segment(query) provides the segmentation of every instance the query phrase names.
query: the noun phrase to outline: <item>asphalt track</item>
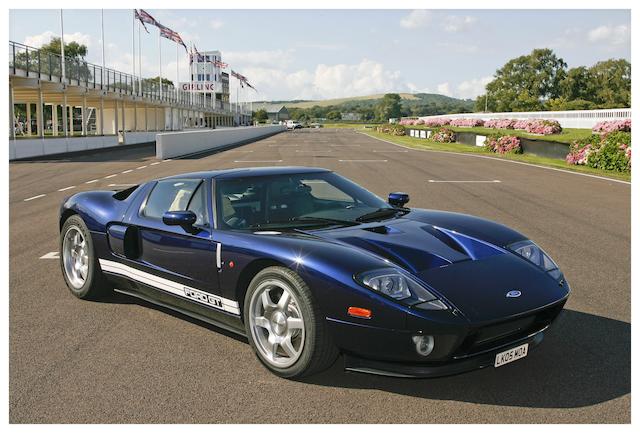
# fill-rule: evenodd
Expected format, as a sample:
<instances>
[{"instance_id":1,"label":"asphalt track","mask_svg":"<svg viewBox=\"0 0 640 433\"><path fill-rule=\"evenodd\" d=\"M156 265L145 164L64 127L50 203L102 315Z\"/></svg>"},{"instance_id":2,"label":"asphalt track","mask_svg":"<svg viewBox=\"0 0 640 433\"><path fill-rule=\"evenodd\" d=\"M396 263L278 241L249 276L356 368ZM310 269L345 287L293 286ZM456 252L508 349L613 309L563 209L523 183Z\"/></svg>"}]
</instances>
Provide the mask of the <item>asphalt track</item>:
<instances>
[{"instance_id":1,"label":"asphalt track","mask_svg":"<svg viewBox=\"0 0 640 433\"><path fill-rule=\"evenodd\" d=\"M349 130L320 129L289 132L219 153L158 163L151 147L119 150L70 158L10 163L10 423L327 423L467 423L517 423L630 423L630 185L616 182L470 156L404 149ZM521 231L540 244L562 267L573 289L565 311L547 335L543 344L526 358L500 368L490 368L448 378L421 380L389 378L343 372L341 359L328 371L301 381L279 380L260 365L246 342L213 327L123 296L115 296L97 303L74 299L64 284L57 259L39 258L58 249L57 212L63 196L80 191L143 182L157 177L194 170L267 165L304 165L331 168L382 196L398 189L410 193L412 206L464 212L496 220Z\"/></svg>"}]
</instances>

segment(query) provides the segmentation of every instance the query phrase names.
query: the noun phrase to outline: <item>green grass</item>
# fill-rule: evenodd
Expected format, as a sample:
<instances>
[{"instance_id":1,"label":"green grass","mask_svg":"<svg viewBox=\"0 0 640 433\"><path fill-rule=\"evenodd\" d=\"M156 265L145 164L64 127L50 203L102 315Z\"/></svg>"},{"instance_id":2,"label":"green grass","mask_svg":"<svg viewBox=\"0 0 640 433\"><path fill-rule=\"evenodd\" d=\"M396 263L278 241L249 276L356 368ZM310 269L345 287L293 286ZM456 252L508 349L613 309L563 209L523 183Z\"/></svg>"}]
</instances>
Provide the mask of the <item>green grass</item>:
<instances>
[{"instance_id":1,"label":"green grass","mask_svg":"<svg viewBox=\"0 0 640 433\"><path fill-rule=\"evenodd\" d=\"M537 156L528 154L512 154L500 155L488 152L479 147L458 143L440 143L425 139L418 139L407 136L394 136L387 134L376 132L370 129L359 128L359 131L373 137L378 138L413 148L431 150L461 153L470 153L481 154L498 159L505 159L524 162L549 167L612 178L627 181L631 181L631 174L607 171L585 166L571 165L562 160Z\"/></svg>"},{"instance_id":2,"label":"green grass","mask_svg":"<svg viewBox=\"0 0 640 433\"><path fill-rule=\"evenodd\" d=\"M498 129L479 127L453 127L447 126L445 127L457 132L470 132L485 135L500 133L511 135L524 138L552 141L569 144L578 139L588 138L593 132L589 129L565 128L560 134L556 134L544 136L532 134L519 130ZM435 129L419 125L414 126L406 126L407 129Z\"/></svg>"}]
</instances>

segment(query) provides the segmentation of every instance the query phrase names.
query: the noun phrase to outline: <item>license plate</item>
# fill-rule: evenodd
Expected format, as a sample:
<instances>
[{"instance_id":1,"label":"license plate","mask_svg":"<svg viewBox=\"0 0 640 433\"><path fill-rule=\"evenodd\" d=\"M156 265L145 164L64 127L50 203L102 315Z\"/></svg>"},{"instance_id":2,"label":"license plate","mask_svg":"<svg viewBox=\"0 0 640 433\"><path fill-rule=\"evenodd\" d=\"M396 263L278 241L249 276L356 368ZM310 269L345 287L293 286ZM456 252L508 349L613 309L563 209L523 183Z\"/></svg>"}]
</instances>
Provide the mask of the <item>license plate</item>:
<instances>
[{"instance_id":1,"label":"license plate","mask_svg":"<svg viewBox=\"0 0 640 433\"><path fill-rule=\"evenodd\" d=\"M528 343L527 343L497 354L495 360L494 366L499 367L517 360L526 357L528 352Z\"/></svg>"}]
</instances>

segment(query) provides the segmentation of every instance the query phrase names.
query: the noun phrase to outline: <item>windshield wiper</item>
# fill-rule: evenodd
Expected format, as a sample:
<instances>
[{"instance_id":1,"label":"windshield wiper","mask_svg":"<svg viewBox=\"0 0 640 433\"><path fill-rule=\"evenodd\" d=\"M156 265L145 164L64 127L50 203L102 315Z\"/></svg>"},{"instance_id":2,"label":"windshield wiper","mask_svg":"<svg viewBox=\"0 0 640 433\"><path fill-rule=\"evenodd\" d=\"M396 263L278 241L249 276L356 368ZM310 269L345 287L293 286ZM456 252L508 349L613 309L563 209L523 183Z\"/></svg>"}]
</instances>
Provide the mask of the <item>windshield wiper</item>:
<instances>
[{"instance_id":1,"label":"windshield wiper","mask_svg":"<svg viewBox=\"0 0 640 433\"><path fill-rule=\"evenodd\" d=\"M363 222L371 220L381 219L393 216L400 212L408 213L409 211L408 209L396 208L380 208L376 210L365 214L360 216L355 219L356 221Z\"/></svg>"},{"instance_id":2,"label":"windshield wiper","mask_svg":"<svg viewBox=\"0 0 640 433\"><path fill-rule=\"evenodd\" d=\"M349 226L353 226L361 224L357 221L349 220L345 220L329 218L319 217L305 216L300 217L295 217L290 220L295 222L296 221L314 223L326 223L340 225Z\"/></svg>"},{"instance_id":3,"label":"windshield wiper","mask_svg":"<svg viewBox=\"0 0 640 433\"><path fill-rule=\"evenodd\" d=\"M350 226L359 225L360 223L355 221L326 218L316 217L295 217L289 220L283 221L277 221L249 226L248 228L253 230L256 229L285 228L295 228L300 225L308 226L323 225L337 225Z\"/></svg>"}]
</instances>

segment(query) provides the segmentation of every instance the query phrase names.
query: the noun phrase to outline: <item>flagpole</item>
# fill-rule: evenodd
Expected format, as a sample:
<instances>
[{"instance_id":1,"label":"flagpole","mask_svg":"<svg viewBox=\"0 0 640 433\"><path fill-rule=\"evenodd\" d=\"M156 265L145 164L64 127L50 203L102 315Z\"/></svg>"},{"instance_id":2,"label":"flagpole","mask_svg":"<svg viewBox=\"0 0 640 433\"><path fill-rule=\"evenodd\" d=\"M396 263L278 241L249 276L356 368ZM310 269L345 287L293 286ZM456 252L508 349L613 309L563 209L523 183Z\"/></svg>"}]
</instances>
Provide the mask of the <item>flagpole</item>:
<instances>
[{"instance_id":1,"label":"flagpole","mask_svg":"<svg viewBox=\"0 0 640 433\"><path fill-rule=\"evenodd\" d=\"M135 15L135 10L132 10L132 86L133 94L136 94L136 69L135 62L136 64L135 51L135 20L136 22Z\"/></svg>"},{"instance_id":2,"label":"flagpole","mask_svg":"<svg viewBox=\"0 0 640 433\"><path fill-rule=\"evenodd\" d=\"M138 78L139 76L138 84L138 88L141 96L143 95L142 82L141 56L142 55L141 48L141 23L142 22L138 21Z\"/></svg>"},{"instance_id":3,"label":"flagpole","mask_svg":"<svg viewBox=\"0 0 640 433\"><path fill-rule=\"evenodd\" d=\"M177 43L176 44L176 82L175 86L176 92L176 99L178 99L179 88L180 84L179 79L179 47Z\"/></svg>"},{"instance_id":4,"label":"flagpole","mask_svg":"<svg viewBox=\"0 0 640 433\"><path fill-rule=\"evenodd\" d=\"M105 47L104 26L104 11L105 10L101 9L101 39L102 45L101 49L102 53L102 67L101 84L104 88L105 70Z\"/></svg>"},{"instance_id":5,"label":"flagpole","mask_svg":"<svg viewBox=\"0 0 640 433\"><path fill-rule=\"evenodd\" d=\"M162 67L161 46L161 35L159 30L158 37L159 57L159 85L160 87L159 92L160 100L162 100L163 93L162 90Z\"/></svg>"}]
</instances>

